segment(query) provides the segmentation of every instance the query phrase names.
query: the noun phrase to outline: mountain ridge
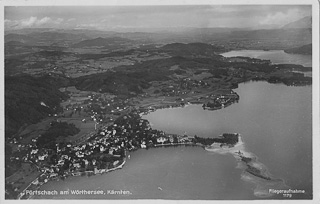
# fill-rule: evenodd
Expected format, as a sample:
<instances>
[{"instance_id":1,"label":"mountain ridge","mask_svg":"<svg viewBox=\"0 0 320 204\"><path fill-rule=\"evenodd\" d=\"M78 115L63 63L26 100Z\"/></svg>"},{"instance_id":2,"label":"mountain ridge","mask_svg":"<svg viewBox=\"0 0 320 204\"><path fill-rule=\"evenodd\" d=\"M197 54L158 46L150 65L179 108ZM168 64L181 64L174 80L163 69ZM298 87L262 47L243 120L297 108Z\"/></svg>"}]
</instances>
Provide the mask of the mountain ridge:
<instances>
[{"instance_id":1,"label":"mountain ridge","mask_svg":"<svg viewBox=\"0 0 320 204\"><path fill-rule=\"evenodd\" d=\"M299 28L312 28L312 18L311 16L307 16L305 17L300 19L296 21L294 21L283 26L282 29L286 29Z\"/></svg>"}]
</instances>

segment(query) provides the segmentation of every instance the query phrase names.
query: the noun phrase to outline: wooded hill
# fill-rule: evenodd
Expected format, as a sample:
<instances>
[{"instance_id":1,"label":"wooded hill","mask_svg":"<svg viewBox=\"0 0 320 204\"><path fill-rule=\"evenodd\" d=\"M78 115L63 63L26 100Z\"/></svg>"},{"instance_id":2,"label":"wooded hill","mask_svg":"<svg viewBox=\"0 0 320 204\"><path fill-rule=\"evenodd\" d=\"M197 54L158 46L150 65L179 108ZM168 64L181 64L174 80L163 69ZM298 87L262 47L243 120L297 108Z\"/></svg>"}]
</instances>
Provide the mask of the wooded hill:
<instances>
[{"instance_id":1,"label":"wooded hill","mask_svg":"<svg viewBox=\"0 0 320 204\"><path fill-rule=\"evenodd\" d=\"M46 117L50 114L55 114L61 110L60 106L60 102L68 97L65 94L59 91L59 85L63 85L63 80L65 83L65 79L61 78L55 78L50 76L34 77L27 75L22 75L18 76L5 76L5 134L6 138L12 137L22 126L38 122L42 119Z\"/></svg>"}]
</instances>

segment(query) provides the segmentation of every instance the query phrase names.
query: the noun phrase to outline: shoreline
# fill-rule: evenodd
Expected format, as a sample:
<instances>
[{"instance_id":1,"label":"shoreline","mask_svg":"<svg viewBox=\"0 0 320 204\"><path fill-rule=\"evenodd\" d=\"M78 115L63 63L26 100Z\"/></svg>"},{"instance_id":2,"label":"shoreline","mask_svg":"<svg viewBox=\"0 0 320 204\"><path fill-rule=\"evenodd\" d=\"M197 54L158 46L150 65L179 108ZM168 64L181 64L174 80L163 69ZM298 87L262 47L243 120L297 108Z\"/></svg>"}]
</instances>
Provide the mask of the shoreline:
<instances>
[{"instance_id":1,"label":"shoreline","mask_svg":"<svg viewBox=\"0 0 320 204\"><path fill-rule=\"evenodd\" d=\"M243 142L240 134L238 134L239 142L233 146L226 147L224 146L217 148L210 149L211 146L219 144L220 143L214 143L210 146L203 145L204 144L189 142L160 144L154 145L147 148L172 147L184 146L201 147L206 151L221 154L232 154L235 159L237 160L238 164L236 168L239 168L243 170L241 174L241 179L247 182L255 184L254 195L260 198L265 198L273 196L275 194L270 194L266 188L266 186L277 186L288 187L282 179L276 179L269 173L267 168L262 163L258 162L258 158L252 153L245 150L245 143ZM134 151L145 148L136 148L138 149L126 150L125 152L125 156L122 163L114 168L108 169L95 169L94 171L76 172L71 172L69 176L75 177L85 175L95 176L95 175L107 173L123 168L126 163L126 158L130 159L128 152ZM250 168L258 169L259 173L255 174L247 170ZM250 161L243 161L242 157L243 158L250 158ZM37 186L36 190L40 188L45 182L38 186ZM33 199L32 195L25 199ZM30 183L29 187L33 183ZM19 199L23 196L22 194ZM24 191L28 189L26 188ZM50 182L50 180L47 181Z\"/></svg>"},{"instance_id":2,"label":"shoreline","mask_svg":"<svg viewBox=\"0 0 320 204\"><path fill-rule=\"evenodd\" d=\"M76 172L69 172L71 173L64 178L71 177L76 177L84 175L84 174L88 176L88 174L93 173L93 175L97 175L98 174L102 175L102 174L114 171L118 169L122 169L126 162L126 160L127 156L125 156L122 163L120 165L110 169L100 169L92 171ZM34 182L35 181L43 175L46 173L42 173L42 174L29 184L19 195L17 199L19 200L25 195L26 195L25 191L28 190L28 189ZM60 178L56 178L51 180L46 181L48 182L43 182L43 183L37 186L35 190L38 190L42 185L46 183L54 180L58 180L58 181L63 178L61 176ZM25 198L27 200L32 199L33 196L31 194L29 197Z\"/></svg>"},{"instance_id":3,"label":"shoreline","mask_svg":"<svg viewBox=\"0 0 320 204\"><path fill-rule=\"evenodd\" d=\"M126 164L126 160L129 155L127 155L127 152L135 151L141 149L145 149L143 148L136 148L138 149L126 150L125 152L125 156L122 163L115 167L110 169L97 169L92 171L88 171L80 172L82 171L76 172L69 172L66 176L56 177L52 179L49 178L47 181L39 183L34 190L38 190L42 185L51 181L58 180L69 177L76 177L84 175L88 175L93 176L100 174L100 175L114 171L120 169L122 169L125 164ZM185 146L193 146L200 147L204 148L205 146L201 144L189 142L187 143L183 142L185 143L175 143L159 144L147 147L150 148L148 149L155 148L164 147ZM23 198L26 194L25 192L27 191L29 187L37 181L41 176L45 175L45 173L42 173L27 186L17 197L18 200L25 199L30 200L28 199L33 199L32 198L31 194L28 198Z\"/></svg>"}]
</instances>

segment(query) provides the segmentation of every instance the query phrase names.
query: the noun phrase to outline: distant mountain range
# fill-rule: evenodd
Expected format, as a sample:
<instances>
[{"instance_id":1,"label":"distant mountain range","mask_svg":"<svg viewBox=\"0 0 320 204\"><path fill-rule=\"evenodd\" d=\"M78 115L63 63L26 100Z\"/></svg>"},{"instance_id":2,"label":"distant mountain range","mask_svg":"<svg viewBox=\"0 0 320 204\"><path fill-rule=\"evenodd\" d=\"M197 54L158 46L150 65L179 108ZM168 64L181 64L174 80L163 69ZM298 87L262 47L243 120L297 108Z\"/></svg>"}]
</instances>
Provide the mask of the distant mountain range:
<instances>
[{"instance_id":1,"label":"distant mountain range","mask_svg":"<svg viewBox=\"0 0 320 204\"><path fill-rule=\"evenodd\" d=\"M6 35L5 36L5 43L12 41L14 41L26 44L28 43L33 44L31 43L36 43L37 41L36 39L27 35L11 33Z\"/></svg>"},{"instance_id":2,"label":"distant mountain range","mask_svg":"<svg viewBox=\"0 0 320 204\"><path fill-rule=\"evenodd\" d=\"M76 34L65 32L54 32L50 31L52 32L39 32L28 34L35 38L39 40L46 41L44 40L57 41L63 40L68 41L80 41L88 38L86 35L82 34Z\"/></svg>"},{"instance_id":3,"label":"distant mountain range","mask_svg":"<svg viewBox=\"0 0 320 204\"><path fill-rule=\"evenodd\" d=\"M279 42L286 42L291 41L291 46L300 46L312 43L312 20L311 15L285 25L283 27L275 29L268 29L271 27L266 27L262 29L253 30L249 28L180 28L157 31L158 32L121 32L94 30L60 29L30 29L32 28L6 31L5 40L6 50L12 54L17 53L15 47L38 46L54 46L64 48L71 47L75 48L92 47L99 47L114 50L122 48L131 43L140 44L140 45L154 43L160 44L177 43L190 43L199 42L212 44L216 41L238 41L253 40L266 42L275 47L276 49ZM289 44L285 44L285 46L279 47L283 49L289 48ZM25 51L20 48L19 52ZM16 42L24 43L25 45ZM9 41L16 41L14 43Z\"/></svg>"},{"instance_id":4,"label":"distant mountain range","mask_svg":"<svg viewBox=\"0 0 320 204\"><path fill-rule=\"evenodd\" d=\"M5 43L12 41L20 42L30 46L45 45L50 45L53 43L60 43L61 45L70 44L76 43L83 40L89 39L90 38L83 34L78 34L68 33L68 31L63 32L49 31L51 32L45 31L47 32L28 32L24 34L21 34L21 32L17 31L17 33L10 33L5 35ZM38 29L34 30L38 31Z\"/></svg>"},{"instance_id":5,"label":"distant mountain range","mask_svg":"<svg viewBox=\"0 0 320 204\"><path fill-rule=\"evenodd\" d=\"M273 39L280 40L288 40L299 41L304 40L308 41L308 39L311 43L311 36L312 34L311 29L297 28L293 29L275 29L269 30L265 29L261 30L256 30L236 31L232 32L228 37L230 39L241 39L262 40L269 40Z\"/></svg>"},{"instance_id":6,"label":"distant mountain range","mask_svg":"<svg viewBox=\"0 0 320 204\"><path fill-rule=\"evenodd\" d=\"M8 43L7 41L5 45L8 46L26 46L26 44L20 41L8 41Z\"/></svg>"},{"instance_id":7,"label":"distant mountain range","mask_svg":"<svg viewBox=\"0 0 320 204\"><path fill-rule=\"evenodd\" d=\"M308 28L312 28L312 18L311 16L307 16L303 18L293 22L287 24L282 27L284 29L297 29Z\"/></svg>"}]
</instances>

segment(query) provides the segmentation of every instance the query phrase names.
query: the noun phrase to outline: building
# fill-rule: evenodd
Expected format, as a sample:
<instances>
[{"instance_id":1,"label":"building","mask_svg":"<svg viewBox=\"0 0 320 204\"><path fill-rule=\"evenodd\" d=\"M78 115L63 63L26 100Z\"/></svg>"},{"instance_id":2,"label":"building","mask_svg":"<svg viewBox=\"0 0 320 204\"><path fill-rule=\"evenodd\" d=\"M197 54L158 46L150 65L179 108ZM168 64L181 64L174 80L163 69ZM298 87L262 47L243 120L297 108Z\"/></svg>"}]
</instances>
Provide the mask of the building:
<instances>
[{"instance_id":1,"label":"building","mask_svg":"<svg viewBox=\"0 0 320 204\"><path fill-rule=\"evenodd\" d=\"M162 136L158 138L157 139L158 144L159 143L163 143L167 141L168 139L166 137Z\"/></svg>"}]
</instances>

